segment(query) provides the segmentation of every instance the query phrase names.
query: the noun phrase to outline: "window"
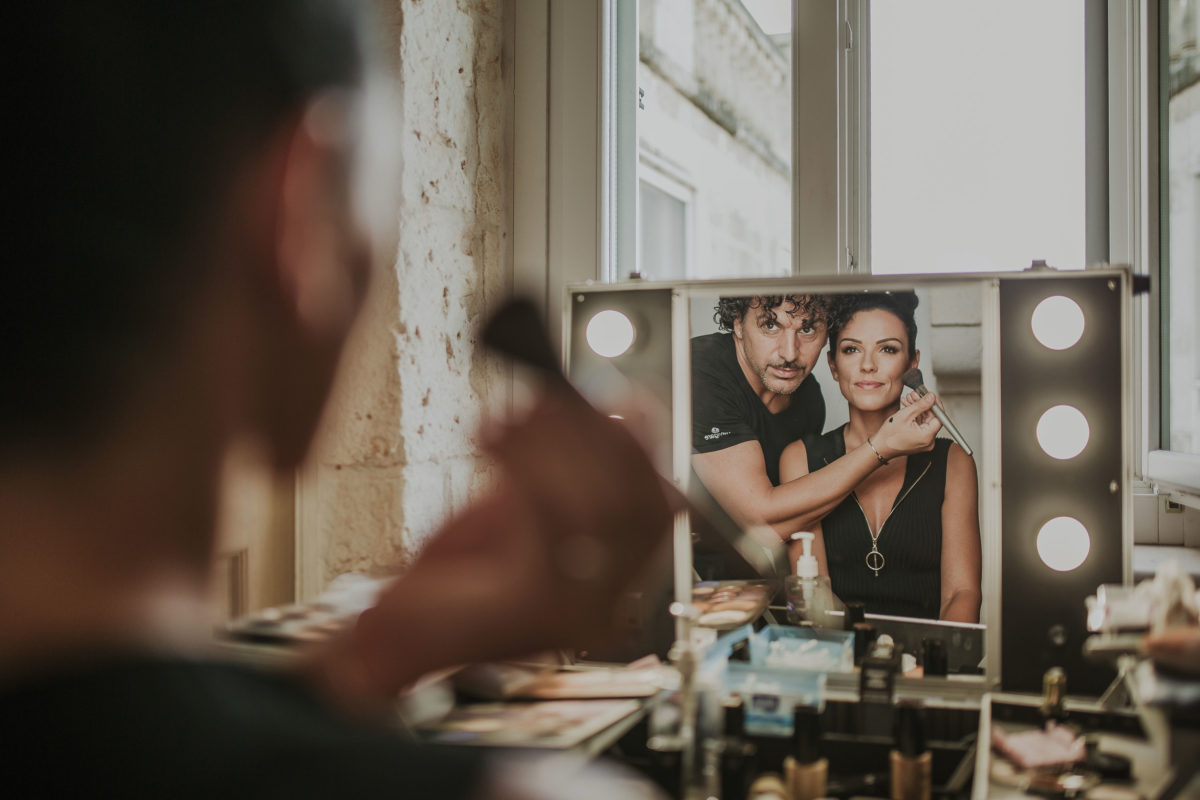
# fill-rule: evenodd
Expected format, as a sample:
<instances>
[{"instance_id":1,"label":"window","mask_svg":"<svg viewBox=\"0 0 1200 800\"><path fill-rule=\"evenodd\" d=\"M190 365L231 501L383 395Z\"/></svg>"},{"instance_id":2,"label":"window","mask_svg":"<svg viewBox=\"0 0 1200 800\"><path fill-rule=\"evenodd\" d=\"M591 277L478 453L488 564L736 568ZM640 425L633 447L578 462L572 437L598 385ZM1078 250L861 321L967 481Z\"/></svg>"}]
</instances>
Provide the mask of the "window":
<instances>
[{"instance_id":1,"label":"window","mask_svg":"<svg viewBox=\"0 0 1200 800\"><path fill-rule=\"evenodd\" d=\"M544 297L550 320L557 319L563 282L625 277L641 249L680 269L679 226L683 221L683 270L689 278L734 275L743 267L767 274L827 272L842 269L898 271L953 262L955 270L997 268L938 251L918 255L887 227L900 217L888 210L906 198L901 180L887 178L887 161L902 161L905 151L887 131L941 127L919 113L890 112L874 102L892 76L887 49L891 15L918 16L918 2L870 3L865 0L781 0L796 16L790 38L751 0L581 0L569 3L518 0L517 73L518 136L515 264L518 288ZM1066 17L1084 7L1083 76L1091 99L1099 82L1110 107L1084 106L1084 141L1058 163L1074 174L1086 144L1085 184L1063 173L1054 192L1031 188L1026 199L1056 198L1072 241L1060 249L1035 239L1003 259L1004 267L1021 268L1037 257L1064 268L1106 258L1152 272L1156 302L1149 312L1135 390L1140 396L1139 473L1158 483L1183 487L1200 498L1200 331L1194 315L1200 304L1200 167L1197 163L1197 0L1166 0L1145 4L1063 2L1022 5L997 1L968 5L983 14L1007 9L1025 23L1000 50L987 50L993 26L960 22L943 39L907 49L938 52L944 72L976 70L985 61L1015 66L1033 62L1054 71L1051 90L1061 92L1079 77L1079 25ZM624 191L615 193L623 216L611 235L612 208L597 204L613 166L598 130L614 125L611 103L629 112L617 138L627 146ZM1035 118L1020 131L1046 130L1036 141L1064 148L1079 128L1073 117L1024 112ZM947 147L976 147L981 174L969 177L970 199L1007 158L962 135ZM963 228L984 223L1014 245L1012 218L975 211L971 201ZM951 221L931 224L909 213L905 225L938 249ZM981 98L997 99L995 85L980 81L974 95L953 98L957 117L975 113ZM629 15L616 59L606 43L609 9ZM1095 150L1104 153L1108 194L1092 192ZM653 245L636 240L638 216L645 227L652 216L663 240ZM626 91L615 91L605 75L615 62L628 73ZM1030 44L1055 19L1055 44ZM1097 204L1107 216L1108 230L1093 224ZM738 78L749 63L756 65L756 81ZM717 173L737 178L731 183L709 181ZM1105 63L1093 63L1097 39ZM1086 238L1086 259L1079 256L1079 237ZM772 180L749 179L755 169ZM946 320L956 331L966 320ZM780 139L799 142L793 152Z\"/></svg>"},{"instance_id":2,"label":"window","mask_svg":"<svg viewBox=\"0 0 1200 800\"><path fill-rule=\"evenodd\" d=\"M656 171L643 167L639 180L639 204L640 212L638 262L640 270L656 279L683 279L694 273L691 250L691 225L689 219L691 192L689 188Z\"/></svg>"},{"instance_id":3,"label":"window","mask_svg":"<svg viewBox=\"0 0 1200 800\"><path fill-rule=\"evenodd\" d=\"M792 272L791 0L639 0L637 82L641 101L637 117L639 192L639 272L651 279L736 277L786 275ZM664 184L663 175L674 185L688 187L687 195Z\"/></svg>"},{"instance_id":4,"label":"window","mask_svg":"<svg viewBox=\"0 0 1200 800\"><path fill-rule=\"evenodd\" d=\"M1200 2L1196 0L1163 0L1160 4L1159 106L1161 219L1160 274L1162 330L1161 391L1162 449L1185 454L1200 455L1200 327L1196 320L1196 311L1200 306Z\"/></svg>"},{"instance_id":5,"label":"window","mask_svg":"<svg viewBox=\"0 0 1200 800\"><path fill-rule=\"evenodd\" d=\"M1085 262L1085 94L1084 3L1029 0L967 4L956 0L911 0L903 3L870 3L869 43L870 59L870 254L870 271L876 274L1017 270L1040 258L1059 268L1081 268Z\"/></svg>"}]
</instances>

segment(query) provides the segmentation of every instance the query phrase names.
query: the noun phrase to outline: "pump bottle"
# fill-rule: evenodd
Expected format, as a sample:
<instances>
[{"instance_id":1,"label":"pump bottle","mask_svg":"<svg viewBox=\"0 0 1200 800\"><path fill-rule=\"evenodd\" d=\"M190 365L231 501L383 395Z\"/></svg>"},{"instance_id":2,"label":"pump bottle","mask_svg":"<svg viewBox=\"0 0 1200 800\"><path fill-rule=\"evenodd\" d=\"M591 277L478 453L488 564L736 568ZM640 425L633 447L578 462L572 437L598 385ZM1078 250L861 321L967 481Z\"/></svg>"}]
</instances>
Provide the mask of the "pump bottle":
<instances>
[{"instance_id":1,"label":"pump bottle","mask_svg":"<svg viewBox=\"0 0 1200 800\"><path fill-rule=\"evenodd\" d=\"M819 575L817 561L811 550L814 534L810 532L801 532L793 535L793 539L801 539L803 552L796 562L796 575L788 576L785 580L788 621L794 624L818 627L829 627L829 611L834 608L835 603L828 577Z\"/></svg>"}]
</instances>

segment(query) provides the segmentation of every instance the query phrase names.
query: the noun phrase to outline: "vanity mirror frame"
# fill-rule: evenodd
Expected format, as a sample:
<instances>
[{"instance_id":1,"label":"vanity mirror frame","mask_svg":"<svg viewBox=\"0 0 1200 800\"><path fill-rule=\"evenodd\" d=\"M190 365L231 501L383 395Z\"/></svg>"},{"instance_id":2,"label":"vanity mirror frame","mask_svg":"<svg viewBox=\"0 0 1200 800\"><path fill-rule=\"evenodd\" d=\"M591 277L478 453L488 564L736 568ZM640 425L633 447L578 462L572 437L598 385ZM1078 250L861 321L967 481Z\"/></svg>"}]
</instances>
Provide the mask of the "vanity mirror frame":
<instances>
[{"instance_id":1,"label":"vanity mirror frame","mask_svg":"<svg viewBox=\"0 0 1200 800\"><path fill-rule=\"evenodd\" d=\"M639 369L670 373L670 382L652 392L668 405L670 424L661 426L662 439L651 444L658 449L660 469L687 492L691 479L691 386L690 363L691 314L694 302L728 296L795 294L826 294L967 288L977 291L981 305L981 351L980 372L981 432L975 456L979 477L979 516L983 565L981 621L987 624L982 678L975 683L981 690L1038 691L1038 687L1005 682L1002 663L1004 535L1018 538L1003 526L1002 399L1002 302L1006 287L1039 289L1034 281L1055 281L1041 286L1085 287L1073 281L1103 282L1113 294L1107 310L1119 318L1094 327L1097 335L1108 329L1107 346L1116 346L1120 368L1111 376L1117 405L1111 420L1119 419L1119 433L1110 429L1097 434L1108 439L1109 453L1119 453L1119 465L1110 458L1112 506L1111 525L1101 532L1102 579L1087 589L1091 594L1100 582L1130 583L1132 576L1132 507L1131 500L1133 436L1132 345L1132 277L1126 266L1072 271L1040 270L1017 273L967 273L883 276L830 275L755 279L660 282L637 280L610 284L590 283L567 286L564 306L563 351L568 373L577 384L595 362L582 338L589 309L632 301L669 313L641 313L636 325L650 328L637 334L642 344L669 336L669 357L662 348L653 357L643 348ZM674 537L675 600L690 603L693 582L691 524L685 511L676 518ZM1015 353L1014 336L1026 332L1013 328L1005 344ZM1078 671L1088 671L1080 655L1073 664ZM1081 627L1085 610L1080 597L1078 614ZM601 365L605 369L626 373L622 367ZM1111 359L1100 366L1112 373ZM624 376L637 384L638 374ZM1022 577L1010 572L1010 581ZM1008 558L1014 562L1010 543Z\"/></svg>"}]
</instances>

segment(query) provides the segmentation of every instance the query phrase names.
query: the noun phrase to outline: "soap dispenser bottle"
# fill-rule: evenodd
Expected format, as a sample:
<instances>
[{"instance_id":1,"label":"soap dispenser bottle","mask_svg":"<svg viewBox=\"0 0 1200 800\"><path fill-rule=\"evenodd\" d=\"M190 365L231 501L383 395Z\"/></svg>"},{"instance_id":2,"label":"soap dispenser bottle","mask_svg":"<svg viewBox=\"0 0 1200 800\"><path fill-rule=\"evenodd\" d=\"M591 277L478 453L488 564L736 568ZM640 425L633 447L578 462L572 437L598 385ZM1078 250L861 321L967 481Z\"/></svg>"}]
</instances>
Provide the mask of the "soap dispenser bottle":
<instances>
[{"instance_id":1,"label":"soap dispenser bottle","mask_svg":"<svg viewBox=\"0 0 1200 800\"><path fill-rule=\"evenodd\" d=\"M835 605L828 577L819 575L816 557L812 553L812 543L815 535L810 532L795 533L792 538L801 540L803 553L797 560L795 575L788 576L785 580L785 586L787 601L787 620L793 624L820 627L829 627L829 618L828 613Z\"/></svg>"}]
</instances>

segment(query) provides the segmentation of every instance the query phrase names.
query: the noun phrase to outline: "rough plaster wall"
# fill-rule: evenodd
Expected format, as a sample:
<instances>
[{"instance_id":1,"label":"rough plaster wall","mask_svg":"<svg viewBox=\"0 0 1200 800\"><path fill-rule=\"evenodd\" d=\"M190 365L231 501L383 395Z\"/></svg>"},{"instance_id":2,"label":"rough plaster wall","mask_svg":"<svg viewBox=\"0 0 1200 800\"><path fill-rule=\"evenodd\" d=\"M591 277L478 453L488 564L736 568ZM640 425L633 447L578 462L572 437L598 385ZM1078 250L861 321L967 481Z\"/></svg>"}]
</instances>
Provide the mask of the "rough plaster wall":
<instances>
[{"instance_id":1,"label":"rough plaster wall","mask_svg":"<svg viewBox=\"0 0 1200 800\"><path fill-rule=\"evenodd\" d=\"M508 394L507 374L499 364L477 352L475 330L481 315L508 291L512 269L505 136L511 108L510 70L504 64L501 0L459 0L455 3L414 0L381 0L387 45L399 55L403 169L398 218L400 237L395 263L378 275L369 304L350 342L307 490L314 491L319 547L307 557L321 558L324 581L352 569L377 574L401 570L441 520L489 480L490 465L479 457L475 437L482 414L504 408Z\"/></svg>"}]
</instances>

